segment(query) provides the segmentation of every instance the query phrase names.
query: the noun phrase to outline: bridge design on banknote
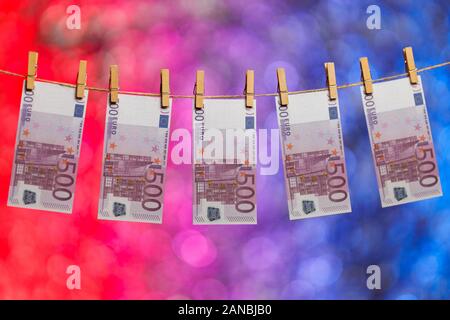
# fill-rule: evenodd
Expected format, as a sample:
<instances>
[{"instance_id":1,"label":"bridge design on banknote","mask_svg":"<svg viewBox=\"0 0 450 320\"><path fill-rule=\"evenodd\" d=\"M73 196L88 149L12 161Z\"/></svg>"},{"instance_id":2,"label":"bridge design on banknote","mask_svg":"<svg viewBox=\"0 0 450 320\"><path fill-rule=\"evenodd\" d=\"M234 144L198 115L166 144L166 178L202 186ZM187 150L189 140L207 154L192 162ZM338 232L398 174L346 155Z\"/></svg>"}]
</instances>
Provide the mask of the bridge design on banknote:
<instances>
[{"instance_id":1,"label":"bridge design on banknote","mask_svg":"<svg viewBox=\"0 0 450 320\"><path fill-rule=\"evenodd\" d=\"M287 158L285 163L286 167L286 172L289 182L289 189L292 200L295 193L298 193L302 195L313 194L319 196L328 194L326 163L327 159L331 156L329 150L318 150L318 151L290 154Z\"/></svg>"},{"instance_id":2,"label":"bridge design on banknote","mask_svg":"<svg viewBox=\"0 0 450 320\"><path fill-rule=\"evenodd\" d=\"M381 142L374 144L374 154L382 186L385 187L387 181L395 182L404 180L410 182L419 181L418 162L415 153L415 148L419 140L416 136L411 136L409 137Z\"/></svg>"}]
</instances>

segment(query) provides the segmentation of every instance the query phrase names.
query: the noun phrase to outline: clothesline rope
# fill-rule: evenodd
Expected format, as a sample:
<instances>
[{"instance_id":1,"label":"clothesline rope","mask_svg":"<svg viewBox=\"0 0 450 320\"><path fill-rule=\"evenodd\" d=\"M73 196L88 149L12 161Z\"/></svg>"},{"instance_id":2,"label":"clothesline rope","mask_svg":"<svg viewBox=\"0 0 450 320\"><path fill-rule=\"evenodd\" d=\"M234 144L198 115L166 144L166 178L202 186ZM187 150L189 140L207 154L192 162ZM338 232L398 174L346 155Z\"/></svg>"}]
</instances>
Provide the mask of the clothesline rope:
<instances>
[{"instance_id":1,"label":"clothesline rope","mask_svg":"<svg viewBox=\"0 0 450 320\"><path fill-rule=\"evenodd\" d=\"M215 99L224 98L222 99L245 98L244 94L239 95L205 95L204 98ZM371 80L373 83L391 80L407 76L407 73L402 73ZM124 94L144 96L151 96L156 97L160 96L160 93L150 93L126 91L119 90L119 93ZM429 66L423 68L417 69L418 73L450 65L450 61L449 61L438 64ZM75 88L75 84L56 81L46 79L36 78L38 81L56 84L68 87ZM318 89L301 90L293 91L289 91L289 94L295 94L317 92L327 90L327 88L320 88ZM26 78L25 75L5 70L0 69L0 73L17 77ZM351 83L337 86L338 89L341 89L358 86L363 84L360 80L359 82ZM185 99L194 98L194 95L187 95L171 94L170 97L177 99ZM85 87L90 91L109 92L109 88L103 88L88 86ZM278 96L278 93L260 93L253 96L258 97Z\"/></svg>"}]
</instances>

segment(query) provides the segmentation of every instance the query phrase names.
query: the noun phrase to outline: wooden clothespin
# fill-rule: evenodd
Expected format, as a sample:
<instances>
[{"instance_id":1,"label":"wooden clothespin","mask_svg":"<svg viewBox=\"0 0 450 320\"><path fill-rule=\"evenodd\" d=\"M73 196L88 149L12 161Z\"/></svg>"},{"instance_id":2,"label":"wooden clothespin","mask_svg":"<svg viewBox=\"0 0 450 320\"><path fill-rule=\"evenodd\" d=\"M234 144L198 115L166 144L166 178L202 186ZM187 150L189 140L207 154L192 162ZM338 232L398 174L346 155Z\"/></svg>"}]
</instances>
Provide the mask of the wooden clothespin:
<instances>
[{"instance_id":1,"label":"wooden clothespin","mask_svg":"<svg viewBox=\"0 0 450 320\"><path fill-rule=\"evenodd\" d=\"M26 90L34 90L35 86L35 80L37 73L37 71L38 53L30 51L28 55L28 68L26 80Z\"/></svg>"},{"instance_id":2,"label":"wooden clothespin","mask_svg":"<svg viewBox=\"0 0 450 320\"><path fill-rule=\"evenodd\" d=\"M407 47L403 49L404 60L405 62L405 67L406 71L408 74L410 81L411 84L417 84L418 82L418 77L413 54L412 47Z\"/></svg>"},{"instance_id":3,"label":"wooden clothespin","mask_svg":"<svg viewBox=\"0 0 450 320\"><path fill-rule=\"evenodd\" d=\"M111 65L110 68L110 83L109 87L110 91L110 104L114 104L118 103L118 97L119 83L118 66L116 65Z\"/></svg>"},{"instance_id":4,"label":"wooden clothespin","mask_svg":"<svg viewBox=\"0 0 450 320\"><path fill-rule=\"evenodd\" d=\"M161 69L161 87L160 85L161 93L161 108L165 109L169 107L170 85L169 87L169 69Z\"/></svg>"},{"instance_id":5,"label":"wooden clothespin","mask_svg":"<svg viewBox=\"0 0 450 320\"><path fill-rule=\"evenodd\" d=\"M367 57L361 57L360 60L361 76L364 87L364 91L366 95L373 94L373 88L371 75Z\"/></svg>"},{"instance_id":6,"label":"wooden clothespin","mask_svg":"<svg viewBox=\"0 0 450 320\"><path fill-rule=\"evenodd\" d=\"M246 77L245 92L244 90L245 95L246 107L249 108L253 108L254 106L254 97L255 93L254 80L254 70L247 70L246 73Z\"/></svg>"},{"instance_id":7,"label":"wooden clothespin","mask_svg":"<svg viewBox=\"0 0 450 320\"><path fill-rule=\"evenodd\" d=\"M76 99L83 99L84 97L84 93L86 85L87 79L87 61L85 60L81 60L79 64L79 69L77 77L76 88Z\"/></svg>"},{"instance_id":8,"label":"wooden clothespin","mask_svg":"<svg viewBox=\"0 0 450 320\"><path fill-rule=\"evenodd\" d=\"M329 97L330 100L336 100L337 98L337 88L335 71L335 67L333 62L327 62L326 64L325 62L326 80L328 89Z\"/></svg>"},{"instance_id":9,"label":"wooden clothespin","mask_svg":"<svg viewBox=\"0 0 450 320\"><path fill-rule=\"evenodd\" d=\"M195 108L199 109L203 108L204 104L204 71L199 69L196 73L196 81L194 90L194 94Z\"/></svg>"},{"instance_id":10,"label":"wooden clothespin","mask_svg":"<svg viewBox=\"0 0 450 320\"><path fill-rule=\"evenodd\" d=\"M286 78L285 72L284 68L277 68L278 87L278 91L280 100L280 105L284 105L282 106L288 105L288 92Z\"/></svg>"}]
</instances>

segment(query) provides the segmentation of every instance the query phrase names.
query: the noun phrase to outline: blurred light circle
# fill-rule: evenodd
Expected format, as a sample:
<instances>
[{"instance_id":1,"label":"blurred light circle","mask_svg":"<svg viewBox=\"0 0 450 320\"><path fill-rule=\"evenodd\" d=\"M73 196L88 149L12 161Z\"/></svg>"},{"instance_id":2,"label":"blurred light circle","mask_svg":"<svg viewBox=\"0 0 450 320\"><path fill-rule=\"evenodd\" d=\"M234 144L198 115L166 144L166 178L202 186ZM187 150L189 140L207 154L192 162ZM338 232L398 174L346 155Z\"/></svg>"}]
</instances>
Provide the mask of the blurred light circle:
<instances>
[{"instance_id":1,"label":"blurred light circle","mask_svg":"<svg viewBox=\"0 0 450 320\"><path fill-rule=\"evenodd\" d=\"M223 283L216 279L211 278L202 280L195 284L192 293L193 298L199 300L207 300L211 299L218 300L223 300L228 298L228 293L227 289Z\"/></svg>"},{"instance_id":2,"label":"blurred light circle","mask_svg":"<svg viewBox=\"0 0 450 320\"><path fill-rule=\"evenodd\" d=\"M139 238L139 245L140 253L145 257L150 258L155 261L160 261L166 258L170 252L170 235L166 232L162 230L152 229L141 234Z\"/></svg>"},{"instance_id":3,"label":"blurred light circle","mask_svg":"<svg viewBox=\"0 0 450 320\"><path fill-rule=\"evenodd\" d=\"M398 300L417 300L417 297L414 295L410 293L404 293L399 295L395 298Z\"/></svg>"},{"instance_id":4,"label":"blurred light circle","mask_svg":"<svg viewBox=\"0 0 450 320\"><path fill-rule=\"evenodd\" d=\"M117 264L117 257L111 247L100 242L95 240L90 239L80 240L80 265L86 273L90 274L94 274L98 277L105 277L109 275L111 268Z\"/></svg>"},{"instance_id":5,"label":"blurred light circle","mask_svg":"<svg viewBox=\"0 0 450 320\"><path fill-rule=\"evenodd\" d=\"M440 151L440 156L444 157L444 159L442 159L448 163L449 161L450 163L450 143L449 145L450 137L450 126L448 126L443 129L438 138L438 145L437 147Z\"/></svg>"},{"instance_id":6,"label":"blurred light circle","mask_svg":"<svg viewBox=\"0 0 450 320\"><path fill-rule=\"evenodd\" d=\"M278 295L276 289L265 284L259 277L252 276L248 276L241 277L234 279L230 298L234 300L249 299L255 300L264 299L275 299ZM262 276L265 278L267 276Z\"/></svg>"},{"instance_id":7,"label":"blurred light circle","mask_svg":"<svg viewBox=\"0 0 450 320\"><path fill-rule=\"evenodd\" d=\"M280 67L285 69L286 76L287 82L288 90L291 91L299 90L298 86L299 82L299 77L298 72L295 66L290 63L286 61L280 61L275 61L268 65L265 70L264 75L264 82L267 90L273 92L277 87L277 77L276 70Z\"/></svg>"},{"instance_id":8,"label":"blurred light circle","mask_svg":"<svg viewBox=\"0 0 450 320\"><path fill-rule=\"evenodd\" d=\"M439 263L438 258L434 255L426 255L419 259L416 263L413 268L413 276L416 282L422 285L431 285L434 281L438 279L439 275Z\"/></svg>"},{"instance_id":9,"label":"blurred light circle","mask_svg":"<svg viewBox=\"0 0 450 320\"><path fill-rule=\"evenodd\" d=\"M282 294L282 298L285 299L309 299L313 298L315 294L315 290L313 285L307 281L299 280L295 280L288 283L289 284L284 287Z\"/></svg>"},{"instance_id":10,"label":"blurred light circle","mask_svg":"<svg viewBox=\"0 0 450 320\"><path fill-rule=\"evenodd\" d=\"M73 264L75 263L66 257L60 254L52 254L54 255L49 256L46 262L46 268L47 274L49 278L56 282L63 282L63 284L66 277L67 277L66 272L68 266Z\"/></svg>"},{"instance_id":11,"label":"blurred light circle","mask_svg":"<svg viewBox=\"0 0 450 320\"><path fill-rule=\"evenodd\" d=\"M188 296L180 294L174 294L176 295L172 295L166 298L166 300L190 300L192 299Z\"/></svg>"},{"instance_id":12,"label":"blurred light circle","mask_svg":"<svg viewBox=\"0 0 450 320\"><path fill-rule=\"evenodd\" d=\"M318 287L325 287L332 284L340 277L342 270L342 264L341 260L333 255L323 255L318 257L309 259L302 263L299 269L299 277L302 279L308 280L310 283Z\"/></svg>"},{"instance_id":13,"label":"blurred light circle","mask_svg":"<svg viewBox=\"0 0 450 320\"><path fill-rule=\"evenodd\" d=\"M323 219L322 221L318 220L310 220L305 222L305 224L296 226L294 233L295 233L295 240L302 249L309 249L314 247L322 243L327 239L329 232L329 228L327 223Z\"/></svg>"},{"instance_id":14,"label":"blurred light circle","mask_svg":"<svg viewBox=\"0 0 450 320\"><path fill-rule=\"evenodd\" d=\"M148 266L146 271L147 275L147 281L148 287L154 288L155 290L159 290L160 292L171 293L181 292L183 287L191 278L191 274L192 270L190 268L186 268L185 264L182 261L170 259L168 259L162 263L155 265L151 262L146 266Z\"/></svg>"},{"instance_id":15,"label":"blurred light circle","mask_svg":"<svg viewBox=\"0 0 450 320\"><path fill-rule=\"evenodd\" d=\"M217 251L213 243L208 239L201 233L197 231L193 230L185 231L177 235L173 242L173 246L174 250L178 257L186 263L194 267L204 267L209 265L215 260L217 255Z\"/></svg>"},{"instance_id":16,"label":"blurred light circle","mask_svg":"<svg viewBox=\"0 0 450 320\"><path fill-rule=\"evenodd\" d=\"M268 238L264 237L256 237L251 239L247 242L242 250L242 258L244 263L249 269L254 270L261 270L266 269L271 267L275 264L279 257L278 249L274 242Z\"/></svg>"},{"instance_id":17,"label":"blurred light circle","mask_svg":"<svg viewBox=\"0 0 450 320\"><path fill-rule=\"evenodd\" d=\"M355 154L352 149L348 148L345 148L344 153L345 151L345 156L346 166L349 178L349 179L353 177L353 175L357 172L358 164Z\"/></svg>"},{"instance_id":18,"label":"blurred light circle","mask_svg":"<svg viewBox=\"0 0 450 320\"><path fill-rule=\"evenodd\" d=\"M450 210L443 210L441 215L437 217L429 227L430 233L434 234L437 240L441 242L446 246L450 246Z\"/></svg>"}]
</instances>

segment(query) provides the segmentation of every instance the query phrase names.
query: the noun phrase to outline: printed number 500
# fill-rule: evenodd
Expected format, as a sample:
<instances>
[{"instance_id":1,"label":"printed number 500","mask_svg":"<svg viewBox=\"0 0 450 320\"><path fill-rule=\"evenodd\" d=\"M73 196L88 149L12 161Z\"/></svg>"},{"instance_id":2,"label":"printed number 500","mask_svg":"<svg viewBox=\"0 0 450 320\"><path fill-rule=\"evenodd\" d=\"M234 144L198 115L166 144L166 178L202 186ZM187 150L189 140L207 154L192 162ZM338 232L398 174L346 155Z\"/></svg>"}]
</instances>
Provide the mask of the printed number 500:
<instances>
[{"instance_id":1,"label":"printed number 500","mask_svg":"<svg viewBox=\"0 0 450 320\"><path fill-rule=\"evenodd\" d=\"M54 180L56 187L52 192L52 196L56 199L60 201L67 201L71 199L73 194L69 188L74 184L75 180L73 176L76 171L76 164L72 162L65 158L64 158L57 162L57 168L58 172Z\"/></svg>"}]
</instances>

